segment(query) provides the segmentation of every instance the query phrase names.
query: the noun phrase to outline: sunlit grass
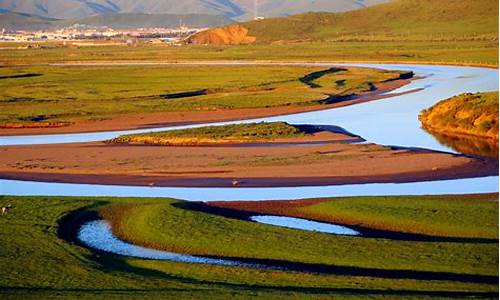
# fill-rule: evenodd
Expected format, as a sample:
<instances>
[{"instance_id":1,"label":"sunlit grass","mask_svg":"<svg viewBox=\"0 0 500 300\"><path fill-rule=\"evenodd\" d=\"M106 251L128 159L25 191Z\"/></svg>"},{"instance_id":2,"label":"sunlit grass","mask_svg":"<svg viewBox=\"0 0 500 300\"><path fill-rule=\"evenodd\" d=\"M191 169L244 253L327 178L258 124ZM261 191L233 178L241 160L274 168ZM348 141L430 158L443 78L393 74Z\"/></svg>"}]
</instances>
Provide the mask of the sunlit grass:
<instances>
[{"instance_id":1,"label":"sunlit grass","mask_svg":"<svg viewBox=\"0 0 500 300\"><path fill-rule=\"evenodd\" d=\"M333 87L333 82L326 88L314 89L299 80L307 74L325 69L324 67L236 66L176 67L76 67L33 66L0 68L0 123L23 123L107 118L122 114L141 114L174 111L186 112L197 111L210 111L222 109L267 108L273 107L318 105L328 98L329 93L341 93L348 90L350 94L367 91L367 86L375 85L384 80L397 78L400 73L358 68L350 68L332 78L321 79L324 81L346 79L346 83L341 89ZM164 94L206 90L206 95L171 99L165 99ZM18 77L25 74L38 74L32 77Z\"/></svg>"}]
</instances>

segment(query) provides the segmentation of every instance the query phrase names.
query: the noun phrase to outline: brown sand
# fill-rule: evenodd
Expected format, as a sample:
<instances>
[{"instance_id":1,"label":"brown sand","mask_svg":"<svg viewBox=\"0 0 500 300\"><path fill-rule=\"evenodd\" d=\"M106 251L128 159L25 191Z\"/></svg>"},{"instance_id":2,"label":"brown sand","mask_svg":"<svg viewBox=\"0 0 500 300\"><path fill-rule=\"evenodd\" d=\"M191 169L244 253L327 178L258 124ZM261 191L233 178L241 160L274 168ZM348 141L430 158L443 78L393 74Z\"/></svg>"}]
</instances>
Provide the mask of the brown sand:
<instances>
[{"instance_id":1,"label":"brown sand","mask_svg":"<svg viewBox=\"0 0 500 300\"><path fill-rule=\"evenodd\" d=\"M60 182L165 186L232 186L236 180L236 185L244 187L259 186L293 186L383 182L407 182L493 175L498 173L498 161L477 159L468 157L428 151L402 150L394 150L374 144L348 144L344 142L355 138L336 133L322 132L310 137L305 137L294 140L282 140L278 142L292 142L303 143L307 145L270 145L262 144L247 146L236 145L185 147L148 146L144 145L112 145L100 142L55 145L19 146L0 147L0 178Z\"/></svg>"}]
</instances>

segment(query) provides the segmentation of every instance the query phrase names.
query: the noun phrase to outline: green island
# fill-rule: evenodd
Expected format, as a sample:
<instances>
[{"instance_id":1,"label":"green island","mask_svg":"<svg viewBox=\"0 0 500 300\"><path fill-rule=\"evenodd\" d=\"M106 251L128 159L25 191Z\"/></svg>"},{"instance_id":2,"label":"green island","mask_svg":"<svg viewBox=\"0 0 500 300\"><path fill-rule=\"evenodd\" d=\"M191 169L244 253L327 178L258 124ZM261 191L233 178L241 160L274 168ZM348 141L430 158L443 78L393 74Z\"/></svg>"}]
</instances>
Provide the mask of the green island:
<instances>
[{"instance_id":1,"label":"green island","mask_svg":"<svg viewBox=\"0 0 500 300\"><path fill-rule=\"evenodd\" d=\"M112 143L137 144L172 145L194 145L211 144L234 143L241 143L270 141L283 138L294 138L303 137L310 134L297 126L291 125L285 122L259 122L261 123L235 124L219 126L208 126L204 127L155 132L141 134L123 135L108 141Z\"/></svg>"},{"instance_id":2,"label":"green island","mask_svg":"<svg viewBox=\"0 0 500 300\"><path fill-rule=\"evenodd\" d=\"M411 77L411 72L358 68L336 68L288 66L208 66L200 68L185 66L160 66L140 67L136 66L106 67L17 66L0 68L0 122L4 128L43 122L77 122L83 120L96 120L110 118L120 115L160 112L182 112L187 113L220 110L320 105L338 101L343 97L371 91L384 82L404 77ZM189 95L193 91L205 91L201 94Z\"/></svg>"},{"instance_id":3,"label":"green island","mask_svg":"<svg viewBox=\"0 0 500 300\"><path fill-rule=\"evenodd\" d=\"M433 132L449 135L466 135L494 139L498 141L499 127L499 98L498 91L486 93L478 93L474 94L470 93L462 94L439 102L433 106L425 110L420 114L419 118L425 128Z\"/></svg>"},{"instance_id":4,"label":"green island","mask_svg":"<svg viewBox=\"0 0 500 300\"><path fill-rule=\"evenodd\" d=\"M477 93L473 94L469 93L458 95L442 101L427 109L421 112L419 116L423 128L432 134L439 142L452 148L462 153L498 158L499 149L498 140L498 135L499 129L498 122L499 108L498 92L491 92L487 93Z\"/></svg>"},{"instance_id":5,"label":"green island","mask_svg":"<svg viewBox=\"0 0 500 300\"><path fill-rule=\"evenodd\" d=\"M497 194L481 195L408 197L340 198L326 199L320 214L332 217L340 211L344 214L352 213L369 225L374 218L387 220L387 224L395 224L401 210L405 211L406 221L421 224L416 230L422 233L432 233L436 223L449 224L438 231L441 237L462 237L452 242L437 237L433 242L361 237L340 236L265 225L211 213L198 209L207 205L170 199L61 197L25 197L1 196L0 204L13 206L12 211L0 218L0 251L2 287L0 293L2 300L19 297L38 299L54 297L65 299L77 297L84 299L106 298L115 299L142 297L153 299L187 298L210 299L261 297L268 299L333 297L342 299L377 298L401 298L418 299L435 296L442 298L468 296L492 297L497 291L497 284L473 280L433 280L402 277L397 279L379 275L373 269L385 271L389 274L401 274L405 271L463 274L473 278L483 276L498 276L498 244L496 223L498 212ZM306 272L181 263L140 259L92 251L76 242L71 235L89 215L98 215L112 224L113 232L121 239L140 245L182 253L240 258L278 260L282 262L355 268L360 273L356 275L329 273ZM360 210L370 200L372 210ZM473 232L486 240L468 238ZM455 214L466 217L447 218ZM340 209L334 202L341 202Z\"/></svg>"}]
</instances>

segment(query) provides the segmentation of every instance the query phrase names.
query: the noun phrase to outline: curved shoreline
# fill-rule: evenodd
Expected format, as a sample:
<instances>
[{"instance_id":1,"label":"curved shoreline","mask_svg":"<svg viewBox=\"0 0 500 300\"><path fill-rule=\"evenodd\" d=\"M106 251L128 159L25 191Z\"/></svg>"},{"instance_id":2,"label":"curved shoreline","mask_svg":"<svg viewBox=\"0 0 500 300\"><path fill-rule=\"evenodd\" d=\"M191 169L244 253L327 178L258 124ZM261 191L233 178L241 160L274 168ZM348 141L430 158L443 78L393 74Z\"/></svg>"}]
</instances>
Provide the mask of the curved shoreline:
<instances>
[{"instance_id":1,"label":"curved shoreline","mask_svg":"<svg viewBox=\"0 0 500 300\"><path fill-rule=\"evenodd\" d=\"M439 236L420 233L416 233L379 229L353 224L348 224L340 222L332 222L331 220L317 219L307 215L295 213L288 211L282 213L271 209L266 209L265 206L260 207L260 201L251 202L239 201L214 201L209 203L199 202L190 202L175 204L179 208L197 211L245 221L253 221L252 217L259 216L291 217L309 221L342 226L359 233L355 235L351 235L351 237L362 238L372 238L405 241L434 242L465 243L498 243L498 240L487 238L455 237L449 236ZM304 203L311 203L323 201L324 198L312 199L292 200L294 205L300 206ZM261 201L270 204L274 204L278 206L287 205L291 201L285 200L275 200L271 201Z\"/></svg>"},{"instance_id":2,"label":"curved shoreline","mask_svg":"<svg viewBox=\"0 0 500 300\"><path fill-rule=\"evenodd\" d=\"M0 179L39 182L46 182L76 184L94 184L114 186L161 187L194 188L253 188L327 186L340 186L358 184L395 184L438 181L460 179L478 178L498 175L498 166L480 163L470 166L459 166L450 170L438 170L431 172L419 172L404 174L342 177L265 177L257 178L237 177L238 183L237 187L233 185L234 177L203 177L197 178L132 175L103 175L62 173L4 172L0 173Z\"/></svg>"},{"instance_id":3,"label":"curved shoreline","mask_svg":"<svg viewBox=\"0 0 500 300\"><path fill-rule=\"evenodd\" d=\"M84 244L92 249L118 255L146 259L161 260L165 260L184 263L207 264L244 267L263 268L264 266L254 265L221 258L212 258L182 254L152 249L134 245L121 240L114 235L108 222L104 220L98 220L85 223L80 227L77 238Z\"/></svg>"},{"instance_id":4,"label":"curved shoreline","mask_svg":"<svg viewBox=\"0 0 500 300\"><path fill-rule=\"evenodd\" d=\"M236 257L224 258L213 256L196 257L194 256L181 254L180 256L192 257L197 258L193 263L204 263L203 260L217 264L232 266L248 267L277 270L297 272L307 272L321 274L332 274L342 276L367 276L394 279L406 279L425 280L446 281L469 282L493 284L498 281L498 277L491 275L479 275L444 272L401 270L368 268L307 263L273 259ZM63 217L60 221L58 235L65 240L75 243L80 246L89 248L99 253L109 253L111 252L100 249L92 248L79 238L80 229L89 222L94 222L99 219L96 213L84 210L82 211L77 211ZM112 254L124 256L124 254L118 253L111 253ZM139 247L131 244L127 244L133 247ZM162 250L157 252L161 254ZM155 254L157 250L153 250Z\"/></svg>"},{"instance_id":5,"label":"curved shoreline","mask_svg":"<svg viewBox=\"0 0 500 300\"><path fill-rule=\"evenodd\" d=\"M340 128L330 131L325 127L317 126L323 130L309 136L283 139L259 144L196 146L118 145L106 143L96 143L45 145L35 148L24 146L14 146L4 147L3 165L0 165L0 179L49 182L160 187L283 187L328 186L376 183L403 183L482 177L498 175L498 161L491 158L483 158L422 149L409 149L398 147L383 147L378 145L353 143L363 139Z\"/></svg>"}]
</instances>

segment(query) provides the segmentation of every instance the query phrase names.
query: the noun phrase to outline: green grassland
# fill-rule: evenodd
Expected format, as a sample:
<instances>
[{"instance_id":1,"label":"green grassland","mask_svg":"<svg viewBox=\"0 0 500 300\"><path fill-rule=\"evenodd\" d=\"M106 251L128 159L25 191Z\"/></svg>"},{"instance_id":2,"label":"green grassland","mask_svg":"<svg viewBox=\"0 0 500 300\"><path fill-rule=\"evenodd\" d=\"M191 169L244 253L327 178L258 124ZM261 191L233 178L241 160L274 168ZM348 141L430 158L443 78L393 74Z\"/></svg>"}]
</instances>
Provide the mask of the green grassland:
<instances>
[{"instance_id":1,"label":"green grassland","mask_svg":"<svg viewBox=\"0 0 500 300\"><path fill-rule=\"evenodd\" d=\"M419 117L424 127L433 132L452 135L457 134L462 134L481 137L492 138L498 140L499 124L499 97L498 92L488 92L490 93L463 94L441 101L433 106L423 111Z\"/></svg>"},{"instance_id":2,"label":"green grassland","mask_svg":"<svg viewBox=\"0 0 500 300\"><path fill-rule=\"evenodd\" d=\"M152 61L167 62L221 60L264 61L296 61L355 62L394 63L426 63L457 64L498 65L498 43L497 39L489 40L459 40L455 41L423 40L394 40L383 37L377 38L373 37L353 37L335 41L309 41L266 44L223 46L186 45L181 47L157 46L140 45L136 47L118 46L85 47L77 48L57 47L45 49L8 49L10 43L0 43L0 65L12 65L75 62L98 62L121 61L150 62Z\"/></svg>"},{"instance_id":3,"label":"green grassland","mask_svg":"<svg viewBox=\"0 0 500 300\"><path fill-rule=\"evenodd\" d=\"M444 280L390 279L367 274L357 276L271 270L221 266L197 265L136 259L95 252L60 238L60 220L71 213L74 218L95 210L112 223L115 233L125 239L142 244L184 253L260 258L276 258L294 262L311 262L360 268L374 267L389 270L393 269L439 271L468 274L498 275L498 243L476 243L472 241L454 242L418 242L337 236L289 229L254 223L191 210L189 203L170 199L27 197L2 196L0 204L11 204L15 207L8 215L0 217L0 277L2 281L0 291L2 299L33 298L132 299L145 297L155 299L183 298L211 299L263 297L267 299L298 298L371 298L445 298L459 292L464 296L484 292L496 293L499 289L496 284L476 283ZM489 218L498 208L494 194L469 203L471 218L461 219L463 227L472 226L490 232L489 223L479 224L470 220ZM449 201L446 211L456 211L455 201ZM393 201L406 201L405 197L393 197ZM438 216L433 224L446 218ZM358 198L350 198L357 206ZM481 208L473 209L479 202ZM390 215L398 215L397 209ZM418 196L411 201L419 202ZM410 213L409 218L417 216Z\"/></svg>"},{"instance_id":4,"label":"green grassland","mask_svg":"<svg viewBox=\"0 0 500 300\"><path fill-rule=\"evenodd\" d=\"M306 136L308 133L299 128L284 122L273 122L269 123L263 122L258 123L242 124L235 124L219 126L210 126L195 128L156 132L152 132L143 134L123 135L109 141L112 143L131 143L163 145L194 145L206 143L247 142L268 141L280 138L296 138Z\"/></svg>"},{"instance_id":5,"label":"green grassland","mask_svg":"<svg viewBox=\"0 0 500 300\"><path fill-rule=\"evenodd\" d=\"M15 67L0 68L0 123L26 123L40 121L68 121L107 118L121 114L175 111L208 111L220 109L255 108L314 105L322 104L331 94L340 95L363 92L383 81L398 78L402 72L358 68L338 69L324 72L325 78L317 78L325 87L313 88L300 80L311 73L322 71L325 67L233 66L216 66L194 67L187 66L161 67L157 66L97 67L19 66ZM172 93L196 91L206 89L208 94L194 97L166 99L161 96ZM344 80L342 85L334 85L338 80Z\"/></svg>"}]
</instances>

